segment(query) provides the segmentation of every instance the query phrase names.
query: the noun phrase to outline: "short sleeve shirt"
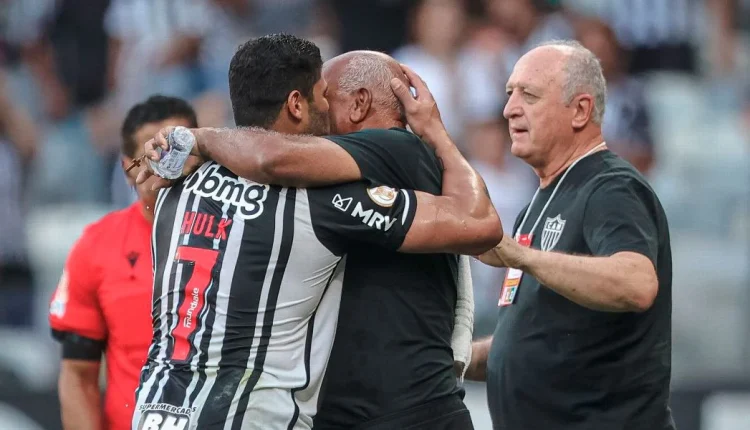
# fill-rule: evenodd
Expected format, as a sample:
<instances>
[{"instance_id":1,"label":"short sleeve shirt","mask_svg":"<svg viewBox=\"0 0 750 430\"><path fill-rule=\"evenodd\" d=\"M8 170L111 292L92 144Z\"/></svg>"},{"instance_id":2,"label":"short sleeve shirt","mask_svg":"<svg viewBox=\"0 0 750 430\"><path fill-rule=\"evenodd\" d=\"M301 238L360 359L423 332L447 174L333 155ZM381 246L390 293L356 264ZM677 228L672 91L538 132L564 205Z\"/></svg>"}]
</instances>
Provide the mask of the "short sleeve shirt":
<instances>
[{"instance_id":1,"label":"short sleeve shirt","mask_svg":"<svg viewBox=\"0 0 750 430\"><path fill-rule=\"evenodd\" d=\"M540 191L521 230L519 226L526 209L518 216L513 233L532 234L531 247L545 251L604 257L625 251L643 254L654 264L659 280L659 290L653 306L645 312L601 312L582 307L542 285L529 274L524 273L514 303L499 308L498 322L488 363L488 400L495 428L505 430L526 429L579 429L666 430L674 428L668 406L671 360L671 250L666 216L657 196L645 180L632 166L609 151L600 151L582 160L570 171L545 212L539 215L560 179ZM541 215L540 221L532 233L531 228Z\"/></svg>"}]
</instances>

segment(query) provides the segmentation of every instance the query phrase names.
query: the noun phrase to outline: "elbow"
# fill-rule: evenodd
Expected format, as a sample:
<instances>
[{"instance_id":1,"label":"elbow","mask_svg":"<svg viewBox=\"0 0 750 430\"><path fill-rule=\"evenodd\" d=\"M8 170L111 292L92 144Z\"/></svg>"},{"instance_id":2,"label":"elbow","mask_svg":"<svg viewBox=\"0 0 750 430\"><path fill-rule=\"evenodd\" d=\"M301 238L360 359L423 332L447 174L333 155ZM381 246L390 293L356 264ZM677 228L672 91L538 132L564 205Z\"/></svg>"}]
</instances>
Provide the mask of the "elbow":
<instances>
[{"instance_id":1,"label":"elbow","mask_svg":"<svg viewBox=\"0 0 750 430\"><path fill-rule=\"evenodd\" d=\"M471 255L480 255L495 247L502 239L504 234L500 220L493 209L491 216L489 215L480 220L473 220L475 231L472 237L474 238L470 245L470 252L464 254Z\"/></svg>"},{"instance_id":2,"label":"elbow","mask_svg":"<svg viewBox=\"0 0 750 430\"><path fill-rule=\"evenodd\" d=\"M648 278L639 280L638 284L633 287L632 292L629 296L628 304L631 311L640 313L648 311L653 305L656 299L658 291L658 281L656 276L649 276Z\"/></svg>"}]
</instances>

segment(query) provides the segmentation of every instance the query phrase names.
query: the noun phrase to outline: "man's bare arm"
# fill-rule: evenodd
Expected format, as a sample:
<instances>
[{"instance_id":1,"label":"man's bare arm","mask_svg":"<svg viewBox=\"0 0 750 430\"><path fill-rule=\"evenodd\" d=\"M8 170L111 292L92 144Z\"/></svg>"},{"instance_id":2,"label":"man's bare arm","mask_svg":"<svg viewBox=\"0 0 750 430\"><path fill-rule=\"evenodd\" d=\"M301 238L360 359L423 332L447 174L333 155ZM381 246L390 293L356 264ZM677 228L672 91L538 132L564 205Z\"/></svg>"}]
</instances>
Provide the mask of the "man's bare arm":
<instances>
[{"instance_id":1,"label":"man's bare arm","mask_svg":"<svg viewBox=\"0 0 750 430\"><path fill-rule=\"evenodd\" d=\"M492 266L518 268L536 278L540 283L579 305L595 310L613 312L643 312L650 308L654 301L658 291L658 279L654 266L646 256L633 252L619 252L609 256L582 256L543 251L522 247L510 238L506 237L495 248L479 257L481 261Z\"/></svg>"},{"instance_id":2,"label":"man's bare arm","mask_svg":"<svg viewBox=\"0 0 750 430\"><path fill-rule=\"evenodd\" d=\"M481 176L473 169L454 144L444 127L436 104L426 85L417 74L407 67L402 65L403 70L417 94L416 99L399 79L392 79L391 85L396 95L405 107L407 119L413 131L434 148L436 155L443 165L442 196L434 196L424 193L417 193L418 204L414 222L400 250L404 252L450 252L473 255L481 254L500 242L503 236L502 225L495 209L492 204Z\"/></svg>"},{"instance_id":3,"label":"man's bare arm","mask_svg":"<svg viewBox=\"0 0 750 430\"><path fill-rule=\"evenodd\" d=\"M539 282L574 302L591 309L612 312L644 312L652 306L658 291L658 280L654 266L646 256L632 252L620 252L608 257L600 257L578 256L532 250L521 268L536 278Z\"/></svg>"},{"instance_id":4,"label":"man's bare arm","mask_svg":"<svg viewBox=\"0 0 750 430\"><path fill-rule=\"evenodd\" d=\"M361 179L361 172L356 162L348 152L330 140L312 136L293 136L256 128L226 129L202 128L191 130L196 137L196 151L202 158L215 161L236 174L259 183L268 183L293 187L315 187L355 181Z\"/></svg>"},{"instance_id":5,"label":"man's bare arm","mask_svg":"<svg viewBox=\"0 0 750 430\"><path fill-rule=\"evenodd\" d=\"M472 356L471 361L465 375L466 379L477 381L486 381L487 377L487 364L493 337L482 339L472 343Z\"/></svg>"},{"instance_id":6,"label":"man's bare arm","mask_svg":"<svg viewBox=\"0 0 750 430\"><path fill-rule=\"evenodd\" d=\"M60 373L58 386L63 426L66 430L99 430L103 428L101 401L101 394L98 381L99 381L100 361L63 359Z\"/></svg>"}]
</instances>

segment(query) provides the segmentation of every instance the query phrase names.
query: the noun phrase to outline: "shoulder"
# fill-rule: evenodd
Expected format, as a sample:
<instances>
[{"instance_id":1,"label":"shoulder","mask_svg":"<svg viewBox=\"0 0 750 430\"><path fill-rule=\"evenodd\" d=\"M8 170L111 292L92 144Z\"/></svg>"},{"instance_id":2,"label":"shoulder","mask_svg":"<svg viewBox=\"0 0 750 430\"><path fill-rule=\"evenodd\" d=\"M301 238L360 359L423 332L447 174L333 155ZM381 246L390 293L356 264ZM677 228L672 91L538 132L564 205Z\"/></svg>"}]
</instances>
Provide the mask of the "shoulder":
<instances>
[{"instance_id":1,"label":"shoulder","mask_svg":"<svg viewBox=\"0 0 750 430\"><path fill-rule=\"evenodd\" d=\"M593 200L606 202L621 198L623 194L627 194L638 200L646 201L650 205L658 201L658 197L653 189L644 176L629 163L613 153L609 153L604 156L597 172L590 180L586 186L587 190L586 194L590 203Z\"/></svg>"},{"instance_id":2,"label":"shoulder","mask_svg":"<svg viewBox=\"0 0 750 430\"><path fill-rule=\"evenodd\" d=\"M105 215L98 220L90 224L86 227L85 231L93 235L98 235L110 233L118 230L120 226L129 222L138 211L138 202L122 209L113 211Z\"/></svg>"},{"instance_id":3,"label":"shoulder","mask_svg":"<svg viewBox=\"0 0 750 430\"><path fill-rule=\"evenodd\" d=\"M349 141L367 143L373 143L385 147L396 147L400 145L410 145L416 147L425 145L419 137L405 129L398 128L382 129L376 129L366 129L344 135L334 136L327 136L326 138L333 141Z\"/></svg>"},{"instance_id":4,"label":"shoulder","mask_svg":"<svg viewBox=\"0 0 750 430\"><path fill-rule=\"evenodd\" d=\"M87 248L101 241L111 241L114 236L124 232L126 226L132 218L137 209L137 203L126 208L108 213L99 219L87 225L84 229L76 244L77 248L83 247Z\"/></svg>"}]
</instances>

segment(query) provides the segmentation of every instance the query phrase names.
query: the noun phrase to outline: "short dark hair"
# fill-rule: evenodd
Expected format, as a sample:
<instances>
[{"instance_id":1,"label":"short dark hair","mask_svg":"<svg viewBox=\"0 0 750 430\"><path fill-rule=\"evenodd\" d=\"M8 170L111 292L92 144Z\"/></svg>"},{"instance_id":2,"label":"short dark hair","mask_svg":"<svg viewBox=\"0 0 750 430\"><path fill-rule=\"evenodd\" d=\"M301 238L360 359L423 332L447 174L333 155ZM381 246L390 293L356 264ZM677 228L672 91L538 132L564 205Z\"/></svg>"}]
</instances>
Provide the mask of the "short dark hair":
<instances>
[{"instance_id":1,"label":"short dark hair","mask_svg":"<svg viewBox=\"0 0 750 430\"><path fill-rule=\"evenodd\" d=\"M160 95L155 95L150 97L145 101L135 105L128 112L121 128L122 145L121 149L123 154L129 157L134 158L137 151L137 143L134 136L137 131L146 124L163 121L172 118L181 118L187 120L191 128L198 128L196 113L188 102L180 98Z\"/></svg>"},{"instance_id":2,"label":"short dark hair","mask_svg":"<svg viewBox=\"0 0 750 430\"><path fill-rule=\"evenodd\" d=\"M319 48L313 42L288 34L274 34L260 37L242 44L232 58L229 71L229 88L235 122L236 126L252 126L268 128L276 121L280 110L291 91L298 90L308 100L312 99L313 87L320 78L323 64Z\"/></svg>"}]
</instances>

